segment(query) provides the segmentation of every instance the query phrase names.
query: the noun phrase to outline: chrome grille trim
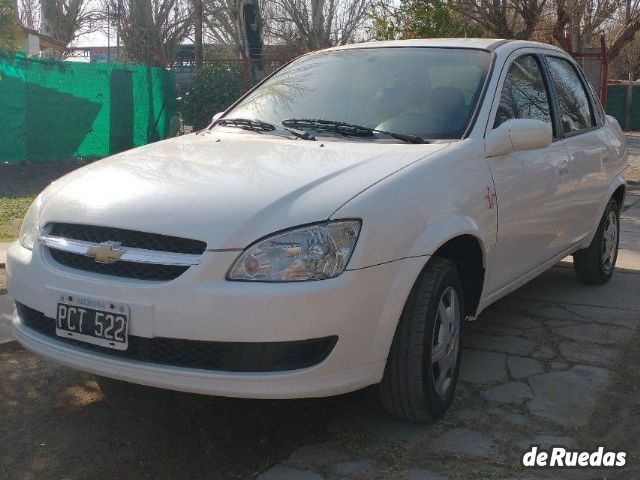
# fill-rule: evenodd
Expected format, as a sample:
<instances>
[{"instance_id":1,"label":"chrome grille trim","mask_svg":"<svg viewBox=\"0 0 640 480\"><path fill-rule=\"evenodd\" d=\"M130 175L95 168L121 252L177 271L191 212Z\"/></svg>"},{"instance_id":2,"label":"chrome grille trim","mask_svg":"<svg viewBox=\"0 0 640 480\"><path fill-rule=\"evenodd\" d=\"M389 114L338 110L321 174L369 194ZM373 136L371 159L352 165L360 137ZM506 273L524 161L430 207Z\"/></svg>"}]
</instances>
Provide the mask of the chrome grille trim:
<instances>
[{"instance_id":1,"label":"chrome grille trim","mask_svg":"<svg viewBox=\"0 0 640 480\"><path fill-rule=\"evenodd\" d=\"M121 246L117 248L125 251L119 260L129 262L161 265L182 266L186 267L199 265L201 261L201 255L193 254L187 254L141 249ZM77 254L89 257L87 253L90 247L96 246L95 242L71 239L49 235L41 235L38 239L39 243L46 247L70 253Z\"/></svg>"}]
</instances>

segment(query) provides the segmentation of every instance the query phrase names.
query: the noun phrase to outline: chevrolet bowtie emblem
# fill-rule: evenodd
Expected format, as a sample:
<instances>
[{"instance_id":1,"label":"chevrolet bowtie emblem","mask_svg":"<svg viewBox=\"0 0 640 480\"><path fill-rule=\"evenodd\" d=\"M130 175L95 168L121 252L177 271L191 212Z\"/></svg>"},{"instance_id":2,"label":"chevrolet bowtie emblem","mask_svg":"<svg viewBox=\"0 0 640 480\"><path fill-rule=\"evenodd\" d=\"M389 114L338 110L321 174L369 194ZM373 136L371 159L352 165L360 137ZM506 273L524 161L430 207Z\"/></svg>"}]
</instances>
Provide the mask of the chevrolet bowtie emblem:
<instances>
[{"instance_id":1,"label":"chevrolet bowtie emblem","mask_svg":"<svg viewBox=\"0 0 640 480\"><path fill-rule=\"evenodd\" d=\"M87 250L86 255L94 258L97 263L109 264L117 262L126 251L122 249L119 249L120 243L114 242L105 242L92 246Z\"/></svg>"}]
</instances>

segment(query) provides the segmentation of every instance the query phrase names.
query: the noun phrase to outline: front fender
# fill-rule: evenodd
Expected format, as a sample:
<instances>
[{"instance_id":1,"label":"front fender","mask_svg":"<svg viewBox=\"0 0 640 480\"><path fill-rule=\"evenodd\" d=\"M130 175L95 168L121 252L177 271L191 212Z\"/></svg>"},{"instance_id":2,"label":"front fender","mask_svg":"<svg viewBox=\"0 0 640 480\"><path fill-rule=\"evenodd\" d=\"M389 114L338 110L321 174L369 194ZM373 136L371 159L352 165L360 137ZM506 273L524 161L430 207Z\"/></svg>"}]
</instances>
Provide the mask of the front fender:
<instances>
[{"instance_id":1,"label":"front fender","mask_svg":"<svg viewBox=\"0 0 640 480\"><path fill-rule=\"evenodd\" d=\"M626 181L623 176L623 172L614 177L608 187L606 193L601 200L598 209L594 212L594 216L592 220L592 227L590 230L591 233L586 236L580 244L580 248L587 248L591 243L594 237L605 209L609 201L612 197L614 193L620 186L624 186L625 196L627 189ZM624 204L624 195L623 200L620 206L621 212Z\"/></svg>"},{"instance_id":2,"label":"front fender","mask_svg":"<svg viewBox=\"0 0 640 480\"><path fill-rule=\"evenodd\" d=\"M420 251L424 255L431 256L442 246L451 239L465 235L470 235L479 241L483 254L483 263L488 256L487 245L493 244L490 236L483 232L473 218L459 214L455 214L440 219L430 224L421 234L417 236L410 250L413 254L418 255Z\"/></svg>"}]
</instances>

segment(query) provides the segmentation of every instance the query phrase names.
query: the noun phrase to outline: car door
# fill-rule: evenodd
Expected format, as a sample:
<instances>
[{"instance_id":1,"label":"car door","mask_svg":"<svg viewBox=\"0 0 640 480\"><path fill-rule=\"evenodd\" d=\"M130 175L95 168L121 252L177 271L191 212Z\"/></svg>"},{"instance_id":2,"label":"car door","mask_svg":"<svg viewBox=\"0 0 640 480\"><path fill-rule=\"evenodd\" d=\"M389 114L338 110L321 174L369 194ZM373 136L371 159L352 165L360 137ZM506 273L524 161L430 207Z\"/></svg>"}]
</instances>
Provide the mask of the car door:
<instances>
[{"instance_id":1,"label":"car door","mask_svg":"<svg viewBox=\"0 0 640 480\"><path fill-rule=\"evenodd\" d=\"M487 158L493 176L498 214L498 230L496 247L491 262L491 270L488 280L488 292L493 293L521 278L568 248L570 234L567 228L568 207L567 202L570 193L571 185L567 164L568 160L565 147L558 139L550 87L545 74L543 59L535 52L521 54L506 64L490 117L488 128L496 128L508 119L535 119L550 123L554 132L554 141L547 148L517 152Z\"/></svg>"},{"instance_id":2,"label":"car door","mask_svg":"<svg viewBox=\"0 0 640 480\"><path fill-rule=\"evenodd\" d=\"M569 224L572 242L576 243L590 233L593 228L593 220L602 200L602 196L607 187L608 179L606 164L612 157L607 147L606 134L602 128L602 117L598 115L599 111L577 66L572 60L558 56L548 55L546 60L552 87L555 92L562 141L568 153L568 164L572 185L571 190Z\"/></svg>"}]
</instances>

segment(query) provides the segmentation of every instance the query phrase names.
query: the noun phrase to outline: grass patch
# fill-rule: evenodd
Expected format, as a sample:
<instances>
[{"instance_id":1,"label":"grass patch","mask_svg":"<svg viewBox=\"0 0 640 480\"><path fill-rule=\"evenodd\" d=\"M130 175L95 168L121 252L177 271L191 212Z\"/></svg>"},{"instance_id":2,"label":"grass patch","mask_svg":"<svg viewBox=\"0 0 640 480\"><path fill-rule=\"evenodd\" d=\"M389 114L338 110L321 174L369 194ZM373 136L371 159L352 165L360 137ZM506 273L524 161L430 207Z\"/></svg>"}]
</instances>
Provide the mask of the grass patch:
<instances>
[{"instance_id":1,"label":"grass patch","mask_svg":"<svg viewBox=\"0 0 640 480\"><path fill-rule=\"evenodd\" d=\"M53 164L11 165L0 165L0 242L9 242L17 239L23 218L34 199L46 186L56 179L79 166L66 163L55 163Z\"/></svg>"},{"instance_id":2,"label":"grass patch","mask_svg":"<svg viewBox=\"0 0 640 480\"><path fill-rule=\"evenodd\" d=\"M24 197L0 197L0 242L8 242L17 239L19 232L22 220L32 202L35 197L29 196Z\"/></svg>"}]
</instances>

